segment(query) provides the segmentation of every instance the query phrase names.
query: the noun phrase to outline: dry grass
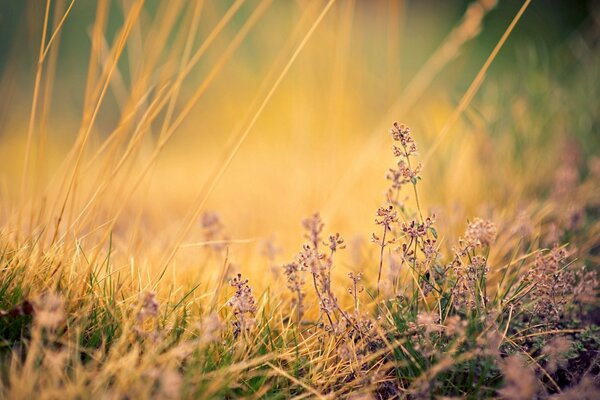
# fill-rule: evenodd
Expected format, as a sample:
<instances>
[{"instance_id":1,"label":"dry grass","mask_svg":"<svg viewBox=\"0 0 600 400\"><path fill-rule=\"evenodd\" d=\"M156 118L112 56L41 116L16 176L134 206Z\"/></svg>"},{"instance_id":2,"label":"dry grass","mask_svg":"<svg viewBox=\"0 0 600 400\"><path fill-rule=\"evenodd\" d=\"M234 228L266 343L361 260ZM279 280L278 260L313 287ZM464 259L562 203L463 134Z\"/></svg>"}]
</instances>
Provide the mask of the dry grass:
<instances>
[{"instance_id":1,"label":"dry grass","mask_svg":"<svg viewBox=\"0 0 600 400\"><path fill-rule=\"evenodd\" d=\"M593 18L553 51L549 72L532 52L521 66L485 79L530 5L526 0L470 77L445 70L475 55L467 47L485 28L484 18L498 6L493 1L475 0L447 33L435 36L436 24L403 3L369 5L353 2L202 1L146 3L140 0L98 1L94 9L79 2L51 1L26 6L37 62L24 61L17 47L32 43L16 38L1 81L0 158L4 163L0 185L0 398L453 398L597 398L600 388L597 278L600 225L598 114L598 25ZM430 54L414 54L422 63L408 80L400 73L406 41L400 41L407 13L440 42ZM70 41L86 11L91 14L83 44ZM70 48L89 48L89 61L67 62ZM456 92L457 104L437 92ZM412 129L392 121L399 117L411 122ZM29 67L26 79L18 70Z\"/></svg>"}]
</instances>

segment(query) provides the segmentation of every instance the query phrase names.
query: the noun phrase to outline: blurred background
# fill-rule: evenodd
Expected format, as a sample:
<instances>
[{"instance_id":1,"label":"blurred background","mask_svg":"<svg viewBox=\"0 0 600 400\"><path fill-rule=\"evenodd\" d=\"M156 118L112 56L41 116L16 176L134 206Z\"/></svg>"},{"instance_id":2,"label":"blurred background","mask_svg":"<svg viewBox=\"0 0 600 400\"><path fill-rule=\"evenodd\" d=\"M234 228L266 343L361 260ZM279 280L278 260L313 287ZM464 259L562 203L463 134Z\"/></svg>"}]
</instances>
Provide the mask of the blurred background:
<instances>
[{"instance_id":1,"label":"blurred background","mask_svg":"<svg viewBox=\"0 0 600 400\"><path fill-rule=\"evenodd\" d=\"M119 254L165 258L171 248L179 246L178 263L193 266L208 232L201 213L216 210L224 227L216 236L241 241L231 245L235 255L254 254L271 238L283 249L280 258L289 258L302 244L301 219L320 210L330 230L339 231L351 242L370 236L375 211L384 201L386 168L393 166L389 129L395 120L411 126L425 165L420 186L421 202L425 210L435 210L451 238L463 229L466 219L479 215L500 219L505 208L513 210L547 196L558 164L574 157L582 175L588 174L587 160L598 151L600 7L593 1L532 1L498 52L465 109L454 118L455 109L524 3L520 1L319 1L315 0L233 1L22 1L0 0L0 186L1 216L6 232L46 232L47 238L74 238L93 247L110 232ZM42 68L38 62L46 14L47 23Z\"/></svg>"}]
</instances>

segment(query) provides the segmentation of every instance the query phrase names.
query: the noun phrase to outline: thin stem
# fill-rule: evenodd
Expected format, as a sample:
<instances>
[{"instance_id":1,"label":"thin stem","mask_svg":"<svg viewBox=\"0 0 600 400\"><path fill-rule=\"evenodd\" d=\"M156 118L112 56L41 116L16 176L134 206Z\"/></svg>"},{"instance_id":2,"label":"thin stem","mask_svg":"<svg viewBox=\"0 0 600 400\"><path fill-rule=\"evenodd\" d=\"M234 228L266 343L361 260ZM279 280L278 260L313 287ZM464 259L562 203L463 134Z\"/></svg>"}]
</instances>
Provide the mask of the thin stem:
<instances>
[{"instance_id":1,"label":"thin stem","mask_svg":"<svg viewBox=\"0 0 600 400\"><path fill-rule=\"evenodd\" d=\"M354 300L355 312L358 312L358 306L357 289L357 282L354 278L353 281L353 290Z\"/></svg>"},{"instance_id":2,"label":"thin stem","mask_svg":"<svg viewBox=\"0 0 600 400\"><path fill-rule=\"evenodd\" d=\"M312 272L314 288L320 301L320 305L324 305L323 298L318 288L316 274ZM334 327L333 322L329 314L328 310L324 307L322 308L326 315L330 323L332 330L332 334Z\"/></svg>"},{"instance_id":3,"label":"thin stem","mask_svg":"<svg viewBox=\"0 0 600 400\"><path fill-rule=\"evenodd\" d=\"M390 226L384 225L384 234L383 232L381 243L379 267L377 285L377 297L379 297L380 291L380 282L383 263L383 255L384 251L387 232Z\"/></svg>"}]
</instances>

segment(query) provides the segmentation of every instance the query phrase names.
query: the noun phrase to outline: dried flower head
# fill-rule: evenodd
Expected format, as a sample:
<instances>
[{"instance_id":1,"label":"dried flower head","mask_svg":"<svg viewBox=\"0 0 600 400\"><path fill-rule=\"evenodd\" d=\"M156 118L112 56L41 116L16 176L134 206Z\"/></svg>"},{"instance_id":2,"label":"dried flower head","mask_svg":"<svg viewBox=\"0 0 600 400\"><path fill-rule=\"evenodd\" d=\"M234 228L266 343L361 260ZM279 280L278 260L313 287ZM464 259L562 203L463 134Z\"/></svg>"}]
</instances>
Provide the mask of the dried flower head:
<instances>
[{"instance_id":1,"label":"dried flower head","mask_svg":"<svg viewBox=\"0 0 600 400\"><path fill-rule=\"evenodd\" d=\"M496 235L496 228L493 222L488 220L484 220L479 218L475 218L468 226L465 235L465 240L468 245L476 247L485 247L490 245L494 242Z\"/></svg>"},{"instance_id":2,"label":"dried flower head","mask_svg":"<svg viewBox=\"0 0 600 400\"><path fill-rule=\"evenodd\" d=\"M563 268L563 261L567 258L567 253L565 249L561 247L555 246L551 251L545 254L541 253L537 254L533 268L528 271L527 275L524 279L532 284L532 289L529 294L533 306L532 313L543 320L557 322L563 312L565 304L574 296L575 275L572 270Z\"/></svg>"}]
</instances>

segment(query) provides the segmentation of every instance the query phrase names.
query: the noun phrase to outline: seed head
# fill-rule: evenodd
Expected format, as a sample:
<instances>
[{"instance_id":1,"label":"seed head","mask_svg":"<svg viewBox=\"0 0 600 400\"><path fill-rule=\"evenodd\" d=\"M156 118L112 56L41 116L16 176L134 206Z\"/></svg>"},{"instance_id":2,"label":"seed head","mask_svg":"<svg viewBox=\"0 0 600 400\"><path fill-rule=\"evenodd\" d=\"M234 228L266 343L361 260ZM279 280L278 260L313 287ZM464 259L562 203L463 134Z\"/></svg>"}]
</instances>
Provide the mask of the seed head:
<instances>
[{"instance_id":1,"label":"seed head","mask_svg":"<svg viewBox=\"0 0 600 400\"><path fill-rule=\"evenodd\" d=\"M488 220L484 220L479 218L475 218L468 226L465 235L465 239L468 245L476 247L485 247L490 245L494 242L496 235L496 228L493 222Z\"/></svg>"},{"instance_id":2,"label":"seed head","mask_svg":"<svg viewBox=\"0 0 600 400\"><path fill-rule=\"evenodd\" d=\"M387 207L379 207L376 214L378 218L375 219L375 224L384 226L389 231L391 224L398 221L397 213L391 205Z\"/></svg>"}]
</instances>

